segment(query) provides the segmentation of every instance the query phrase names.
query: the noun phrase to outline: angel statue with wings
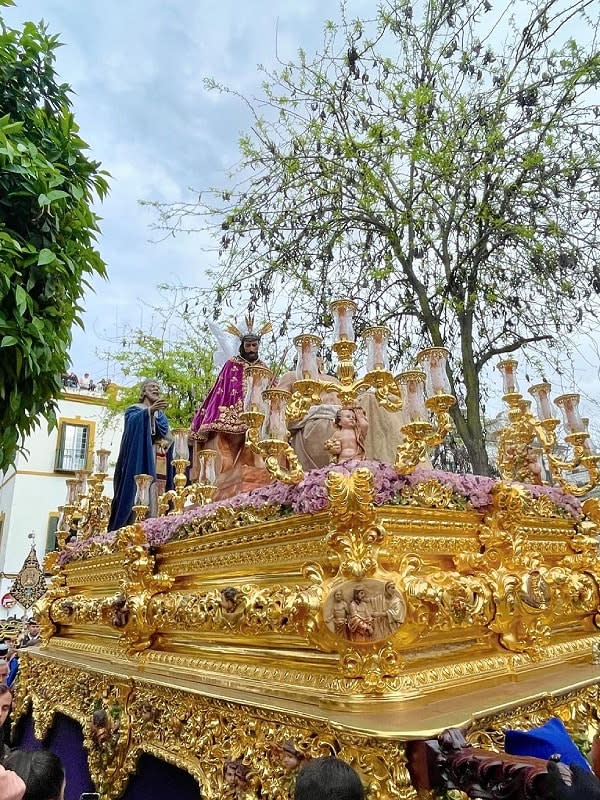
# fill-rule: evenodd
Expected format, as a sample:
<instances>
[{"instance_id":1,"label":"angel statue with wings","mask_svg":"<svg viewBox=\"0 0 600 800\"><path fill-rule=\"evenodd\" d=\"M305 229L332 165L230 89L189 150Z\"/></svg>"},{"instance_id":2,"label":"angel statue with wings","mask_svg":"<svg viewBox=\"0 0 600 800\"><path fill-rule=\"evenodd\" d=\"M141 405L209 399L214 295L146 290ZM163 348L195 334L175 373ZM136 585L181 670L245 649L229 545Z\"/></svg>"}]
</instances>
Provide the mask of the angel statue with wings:
<instances>
[{"instance_id":1,"label":"angel statue with wings","mask_svg":"<svg viewBox=\"0 0 600 800\"><path fill-rule=\"evenodd\" d=\"M264 465L256 463L258 458L245 445L246 427L240 419L245 391L245 368L251 365L265 365L259 358L259 348L261 337L272 329L270 323L264 324L256 333L253 329L253 319L249 315L246 319L246 332L242 333L235 325L229 324L226 329L238 348L236 353L222 332L210 325L221 348L214 358L222 364L217 380L196 412L191 425L192 437L195 441L195 450L204 449L216 450L220 456L218 469L221 476L242 465L264 469ZM217 497L230 496L220 488ZM223 482L217 478L217 486ZM260 485L268 482L263 478ZM244 490L236 486L237 491Z\"/></svg>"}]
</instances>

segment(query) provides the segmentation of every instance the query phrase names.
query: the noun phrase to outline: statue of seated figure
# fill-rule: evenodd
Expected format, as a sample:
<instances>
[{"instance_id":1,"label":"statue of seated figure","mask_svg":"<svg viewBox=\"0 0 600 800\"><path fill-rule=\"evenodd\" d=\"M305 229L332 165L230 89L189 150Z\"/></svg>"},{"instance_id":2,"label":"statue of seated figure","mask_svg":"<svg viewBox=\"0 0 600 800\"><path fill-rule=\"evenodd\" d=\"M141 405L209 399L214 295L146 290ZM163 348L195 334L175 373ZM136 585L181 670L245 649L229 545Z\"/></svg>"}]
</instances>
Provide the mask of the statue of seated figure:
<instances>
[{"instance_id":1,"label":"statue of seated figure","mask_svg":"<svg viewBox=\"0 0 600 800\"><path fill-rule=\"evenodd\" d=\"M326 466L330 461L330 453L323 447L323 443L332 437L336 429L335 422L336 414L342 407L338 396L333 390L322 394L320 404L313 405L302 419L289 425L290 441L302 466L305 471ZM390 412L380 406L373 391L365 391L358 397L356 405L362 408L368 421L368 429L364 433L364 455L356 457L383 461L387 463L394 463L396 450L402 439L401 429L402 423L402 412ZM277 387L291 391L297 378L295 371L291 370L283 375ZM331 383L338 383L337 378L325 372L320 362L319 367L319 379Z\"/></svg>"}]
</instances>

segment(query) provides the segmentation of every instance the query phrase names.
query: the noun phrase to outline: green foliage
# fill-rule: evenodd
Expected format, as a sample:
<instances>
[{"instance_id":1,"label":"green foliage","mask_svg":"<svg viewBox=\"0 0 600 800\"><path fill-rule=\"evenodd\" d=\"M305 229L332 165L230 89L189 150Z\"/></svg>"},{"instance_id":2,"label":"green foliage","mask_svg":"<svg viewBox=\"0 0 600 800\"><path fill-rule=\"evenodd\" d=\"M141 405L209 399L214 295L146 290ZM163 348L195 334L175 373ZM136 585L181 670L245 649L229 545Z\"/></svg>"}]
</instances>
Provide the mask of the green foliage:
<instances>
[{"instance_id":1,"label":"green foliage","mask_svg":"<svg viewBox=\"0 0 600 800\"><path fill-rule=\"evenodd\" d=\"M374 321L392 326L396 364L407 361L402 344L448 346L462 361L452 369L452 389L461 402L452 415L477 471L487 471L482 418L482 372L496 357L528 347L532 349L591 327L598 317L600 210L598 95L600 56L596 48L598 20L590 0L493 4L476 0L454 2L393 0L380 4L374 20L327 22L323 51L266 73L263 98L255 103L252 133L242 138L242 160L227 189L203 194L198 205L165 206L160 224L169 229L195 226L194 214L214 225L222 267L216 272L216 313L244 297L250 310L264 304L281 313L280 336L293 325L327 335L331 320L326 307L334 297L352 296L359 305L357 330ZM572 31L585 32L587 45L573 42ZM567 294L561 290L567 278L572 286Z\"/></svg>"},{"instance_id":2,"label":"green foliage","mask_svg":"<svg viewBox=\"0 0 600 800\"><path fill-rule=\"evenodd\" d=\"M166 411L171 427L188 427L199 404L213 384L215 377L212 347L199 343L203 340L194 336L187 336L175 341L166 341L164 330L157 336L138 330L124 338L122 349L111 354L111 358L118 364L123 374L135 379L136 383L109 397L108 408L110 415L121 413L131 404L138 402L140 382L149 379L157 379L168 402Z\"/></svg>"},{"instance_id":3,"label":"green foliage","mask_svg":"<svg viewBox=\"0 0 600 800\"><path fill-rule=\"evenodd\" d=\"M90 206L95 197L103 198L107 190L106 174L85 154L86 148L70 110L69 86L58 83L54 67L54 52L59 45L57 37L49 35L44 27L26 23L21 31L8 28L0 21L0 469L5 469L13 460L23 436L29 435L41 416L54 423L54 399L62 389L61 374L67 370L72 324L80 322L81 300L88 278L94 274L105 275L105 266L95 247L98 220Z\"/></svg>"}]
</instances>

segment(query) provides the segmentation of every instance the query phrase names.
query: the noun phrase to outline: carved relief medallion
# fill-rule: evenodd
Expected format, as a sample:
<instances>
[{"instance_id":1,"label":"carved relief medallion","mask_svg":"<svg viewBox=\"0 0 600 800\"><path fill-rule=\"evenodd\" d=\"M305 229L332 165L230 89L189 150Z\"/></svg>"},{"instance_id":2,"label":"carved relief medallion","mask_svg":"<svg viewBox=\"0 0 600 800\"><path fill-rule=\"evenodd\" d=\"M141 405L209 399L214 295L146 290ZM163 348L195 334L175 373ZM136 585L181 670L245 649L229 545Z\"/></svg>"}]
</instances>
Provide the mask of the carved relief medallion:
<instances>
[{"instance_id":1,"label":"carved relief medallion","mask_svg":"<svg viewBox=\"0 0 600 800\"><path fill-rule=\"evenodd\" d=\"M375 642L392 637L405 621L407 608L404 596L392 580L365 579L360 581L349 581L336 584L332 589L324 604L323 613L325 624L335 636L353 642Z\"/></svg>"}]
</instances>

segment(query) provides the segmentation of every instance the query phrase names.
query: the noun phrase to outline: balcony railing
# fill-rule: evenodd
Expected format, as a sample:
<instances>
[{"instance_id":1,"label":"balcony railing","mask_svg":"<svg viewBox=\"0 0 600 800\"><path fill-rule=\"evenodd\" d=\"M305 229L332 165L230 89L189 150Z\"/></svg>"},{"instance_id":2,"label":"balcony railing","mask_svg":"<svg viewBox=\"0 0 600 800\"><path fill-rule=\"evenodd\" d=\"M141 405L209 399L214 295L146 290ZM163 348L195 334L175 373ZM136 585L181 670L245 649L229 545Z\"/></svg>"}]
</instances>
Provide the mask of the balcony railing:
<instances>
[{"instance_id":1,"label":"balcony railing","mask_svg":"<svg viewBox=\"0 0 600 800\"><path fill-rule=\"evenodd\" d=\"M74 472L87 469L88 455L87 449L79 447L71 449L59 449L56 456L55 471Z\"/></svg>"}]
</instances>

